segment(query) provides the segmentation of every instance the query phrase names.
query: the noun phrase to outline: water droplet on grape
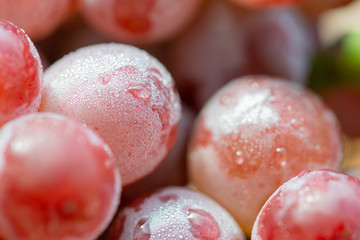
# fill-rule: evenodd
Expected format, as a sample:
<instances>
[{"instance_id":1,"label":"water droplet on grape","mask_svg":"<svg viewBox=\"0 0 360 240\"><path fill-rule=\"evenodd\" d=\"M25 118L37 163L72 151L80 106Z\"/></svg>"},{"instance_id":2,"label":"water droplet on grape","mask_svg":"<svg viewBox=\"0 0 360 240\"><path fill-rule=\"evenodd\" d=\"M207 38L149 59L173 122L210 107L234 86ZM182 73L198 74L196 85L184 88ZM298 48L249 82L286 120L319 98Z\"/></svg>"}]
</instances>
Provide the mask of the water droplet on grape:
<instances>
[{"instance_id":1,"label":"water droplet on grape","mask_svg":"<svg viewBox=\"0 0 360 240\"><path fill-rule=\"evenodd\" d=\"M118 98L120 96L120 92L114 92L113 95L114 97Z\"/></svg>"},{"instance_id":2,"label":"water droplet on grape","mask_svg":"<svg viewBox=\"0 0 360 240\"><path fill-rule=\"evenodd\" d=\"M229 101L229 97L227 96L222 96L220 99L220 103L224 105L226 105Z\"/></svg>"},{"instance_id":3,"label":"water droplet on grape","mask_svg":"<svg viewBox=\"0 0 360 240\"><path fill-rule=\"evenodd\" d=\"M270 102L275 102L276 101L276 97L274 96L270 96L269 99Z\"/></svg>"},{"instance_id":4,"label":"water droplet on grape","mask_svg":"<svg viewBox=\"0 0 360 240\"><path fill-rule=\"evenodd\" d=\"M189 209L188 212L187 218L191 225L191 227L190 231L193 235L195 237L201 239L214 240L219 238L220 236L220 230L218 224L214 218L207 212L199 209Z\"/></svg>"},{"instance_id":5,"label":"water droplet on grape","mask_svg":"<svg viewBox=\"0 0 360 240\"><path fill-rule=\"evenodd\" d=\"M236 164L240 166L241 165L244 163L244 159L242 158L240 158L236 160Z\"/></svg>"},{"instance_id":6,"label":"water droplet on grape","mask_svg":"<svg viewBox=\"0 0 360 240\"><path fill-rule=\"evenodd\" d=\"M287 161L287 152L286 148L282 147L278 147L277 149L276 147L276 152L278 155L278 161L281 167L284 167L286 165Z\"/></svg>"},{"instance_id":7,"label":"water droplet on grape","mask_svg":"<svg viewBox=\"0 0 360 240\"><path fill-rule=\"evenodd\" d=\"M135 86L137 87L130 87L128 91L135 97L142 100L147 100L151 95L150 91L144 87L140 86Z\"/></svg>"},{"instance_id":8,"label":"water droplet on grape","mask_svg":"<svg viewBox=\"0 0 360 240\"><path fill-rule=\"evenodd\" d=\"M146 240L150 239L151 236L150 229L148 221L149 220L145 218L141 218L143 219L140 219L134 229L133 235L133 239L136 240Z\"/></svg>"}]
</instances>

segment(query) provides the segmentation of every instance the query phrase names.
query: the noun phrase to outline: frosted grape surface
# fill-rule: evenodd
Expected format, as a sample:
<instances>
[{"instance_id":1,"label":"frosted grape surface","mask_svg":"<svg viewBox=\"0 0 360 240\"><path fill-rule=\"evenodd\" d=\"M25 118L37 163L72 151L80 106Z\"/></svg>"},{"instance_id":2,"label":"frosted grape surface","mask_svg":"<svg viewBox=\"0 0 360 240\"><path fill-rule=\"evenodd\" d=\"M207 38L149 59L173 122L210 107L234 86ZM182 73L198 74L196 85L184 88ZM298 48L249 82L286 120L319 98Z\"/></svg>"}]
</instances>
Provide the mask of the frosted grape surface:
<instances>
[{"instance_id":1,"label":"frosted grape surface","mask_svg":"<svg viewBox=\"0 0 360 240\"><path fill-rule=\"evenodd\" d=\"M241 230L233 218L228 213L225 209L203 194L179 187L169 187L159 190L151 194L145 195L137 199L120 211L118 215L111 226L108 240L125 240L129 239L140 240L148 240L153 239L160 240L164 239L203 240L243 240L245 239Z\"/></svg>"},{"instance_id":2,"label":"frosted grape surface","mask_svg":"<svg viewBox=\"0 0 360 240\"><path fill-rule=\"evenodd\" d=\"M117 165L121 172L123 184L127 185L143 177L153 171L164 158L173 145L175 140L181 112L180 100L175 87L174 82L170 74L161 63L144 51L132 46L112 43L89 46L78 50L60 59L46 70L44 76L44 90L41 107L41 111L55 112L60 113L82 122L96 131L108 143L116 158Z\"/></svg>"},{"instance_id":3,"label":"frosted grape surface","mask_svg":"<svg viewBox=\"0 0 360 240\"><path fill-rule=\"evenodd\" d=\"M198 189L212 197L225 206L241 225L244 231L249 233L258 212L266 200L281 184L305 169L313 170L325 168L334 169L339 169L342 157L342 142L341 133L335 116L322 102L316 95L292 83L263 76L251 76L234 80L218 91L210 100L202 110L198 117L193 133L189 149L188 167L190 180Z\"/></svg>"}]
</instances>

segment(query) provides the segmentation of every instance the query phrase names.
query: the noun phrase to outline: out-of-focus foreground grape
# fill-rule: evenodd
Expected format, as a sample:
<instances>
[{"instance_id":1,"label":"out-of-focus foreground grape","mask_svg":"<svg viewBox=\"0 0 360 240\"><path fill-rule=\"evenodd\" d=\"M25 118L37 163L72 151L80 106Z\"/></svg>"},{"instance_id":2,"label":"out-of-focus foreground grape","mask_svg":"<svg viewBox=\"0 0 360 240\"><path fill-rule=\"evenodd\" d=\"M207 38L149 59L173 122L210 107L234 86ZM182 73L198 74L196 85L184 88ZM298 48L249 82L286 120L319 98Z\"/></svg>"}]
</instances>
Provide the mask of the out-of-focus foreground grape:
<instances>
[{"instance_id":1,"label":"out-of-focus foreground grape","mask_svg":"<svg viewBox=\"0 0 360 240\"><path fill-rule=\"evenodd\" d=\"M72 0L33 0L29 1L25 0L14 0L16 1L8 0L0 0L0 19L4 19L11 22L17 26L25 30L28 35L34 40L43 38L47 37L54 31L55 31L70 13L72 9Z\"/></svg>"},{"instance_id":2,"label":"out-of-focus foreground grape","mask_svg":"<svg viewBox=\"0 0 360 240\"><path fill-rule=\"evenodd\" d=\"M115 165L115 159L106 143L91 130L85 127L80 123L56 114L37 114L22 116L9 122L0 129L0 238L8 240L31 240L48 239L57 240L70 239L85 240L94 239L102 233L112 219L120 200L121 184L120 174Z\"/></svg>"},{"instance_id":3,"label":"out-of-focus foreground grape","mask_svg":"<svg viewBox=\"0 0 360 240\"><path fill-rule=\"evenodd\" d=\"M9 22L0 20L0 126L12 119L25 114L36 112L39 108L42 88L43 68L38 53L32 42L26 35L23 30L14 25Z\"/></svg>"}]
</instances>

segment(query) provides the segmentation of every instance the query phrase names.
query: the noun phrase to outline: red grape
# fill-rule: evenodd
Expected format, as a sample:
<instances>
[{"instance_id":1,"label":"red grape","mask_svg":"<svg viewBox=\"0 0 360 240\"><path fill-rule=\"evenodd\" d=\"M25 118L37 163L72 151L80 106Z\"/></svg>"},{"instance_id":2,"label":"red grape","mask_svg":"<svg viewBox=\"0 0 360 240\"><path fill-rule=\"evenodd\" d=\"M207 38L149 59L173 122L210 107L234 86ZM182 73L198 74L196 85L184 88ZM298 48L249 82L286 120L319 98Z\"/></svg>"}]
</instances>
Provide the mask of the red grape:
<instances>
[{"instance_id":1,"label":"red grape","mask_svg":"<svg viewBox=\"0 0 360 240\"><path fill-rule=\"evenodd\" d=\"M168 68L173 75L183 99L199 109L211 95L215 93L218 89L233 78L253 74L264 74L291 80L303 85L306 81L313 53L316 46L315 39L307 21L301 13L295 9L283 8L258 11L249 11L232 6L223 1L211 0L194 26L169 43L167 56L168 60Z\"/></svg>"},{"instance_id":2,"label":"red grape","mask_svg":"<svg viewBox=\"0 0 360 240\"><path fill-rule=\"evenodd\" d=\"M42 87L42 80L43 72L39 55L32 42L26 35L23 30L8 22L0 20L0 126L12 119L21 115L37 111L39 107Z\"/></svg>"},{"instance_id":3,"label":"red grape","mask_svg":"<svg viewBox=\"0 0 360 240\"><path fill-rule=\"evenodd\" d=\"M70 11L71 5L72 0L30 0L32 1L24 0L0 0L0 19L4 19L12 22L16 25L24 29L29 36L33 39L39 39L48 36L51 32L55 30L58 25L62 22Z\"/></svg>"},{"instance_id":4,"label":"red grape","mask_svg":"<svg viewBox=\"0 0 360 240\"><path fill-rule=\"evenodd\" d=\"M335 116L321 101L316 95L292 83L263 76L251 76L237 79L223 87L207 104L202 110L195 125L190 147L189 158L189 173L190 181L201 191L212 197L225 206L241 225L244 231L249 233L258 212L265 201L281 184L305 169L314 170L324 168L339 169L342 155L342 143L341 134Z\"/></svg>"},{"instance_id":5,"label":"red grape","mask_svg":"<svg viewBox=\"0 0 360 240\"><path fill-rule=\"evenodd\" d=\"M80 1L83 12L87 20L97 29L115 40L135 44L154 43L166 40L178 34L190 21L197 13L202 2L202 0L115 0L84 0Z\"/></svg>"},{"instance_id":6,"label":"red grape","mask_svg":"<svg viewBox=\"0 0 360 240\"><path fill-rule=\"evenodd\" d=\"M169 187L157 191L157 192L140 197L134 201L120 212L113 222L110 228L109 240L131 239L136 240L145 240L152 239L156 240L167 239L180 239L219 240L244 240L243 233L233 218L222 207L212 200L204 195L181 187Z\"/></svg>"},{"instance_id":7,"label":"red grape","mask_svg":"<svg viewBox=\"0 0 360 240\"><path fill-rule=\"evenodd\" d=\"M108 146L94 133L80 123L57 114L47 113L37 113L24 116L11 121L4 125L0 131L0 238L7 240L37 240L41 239L62 240L67 239L86 240L93 239L99 235L109 223L118 206L121 188L120 174L114 164L114 158Z\"/></svg>"},{"instance_id":8,"label":"red grape","mask_svg":"<svg viewBox=\"0 0 360 240\"><path fill-rule=\"evenodd\" d=\"M306 171L291 179L279 187L267 201L260 212L254 225L251 239L256 240L338 240L356 240L360 238L360 224L359 220L360 212L360 180L351 176L333 171L324 170L320 171Z\"/></svg>"},{"instance_id":9,"label":"red grape","mask_svg":"<svg viewBox=\"0 0 360 240\"><path fill-rule=\"evenodd\" d=\"M181 112L180 101L172 77L162 64L144 51L127 45L117 44L101 44L83 48L60 59L46 70L44 76L44 88L41 111L57 112L82 122L99 133L109 145L114 154L121 173L124 186L129 184L143 177L151 172L159 165L173 145L176 137L177 127Z\"/></svg>"}]
</instances>

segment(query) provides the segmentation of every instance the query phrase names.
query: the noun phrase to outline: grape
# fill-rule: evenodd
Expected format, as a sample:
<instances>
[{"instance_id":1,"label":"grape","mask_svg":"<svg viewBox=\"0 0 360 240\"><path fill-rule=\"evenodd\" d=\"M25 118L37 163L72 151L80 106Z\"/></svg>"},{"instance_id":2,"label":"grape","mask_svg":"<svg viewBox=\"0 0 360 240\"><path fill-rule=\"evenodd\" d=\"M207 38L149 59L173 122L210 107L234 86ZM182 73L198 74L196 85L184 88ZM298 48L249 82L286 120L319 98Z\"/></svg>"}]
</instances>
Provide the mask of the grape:
<instances>
[{"instance_id":1,"label":"grape","mask_svg":"<svg viewBox=\"0 0 360 240\"><path fill-rule=\"evenodd\" d=\"M306 171L291 179L278 188L274 194L268 199L259 214L254 225L251 239L256 240L274 240L278 239L285 240L301 240L305 239L310 240L328 239L347 240L352 240L359 239L360 235L360 224L358 220L360 213L360 180L351 176L333 171L325 170L320 171Z\"/></svg>"},{"instance_id":2,"label":"grape","mask_svg":"<svg viewBox=\"0 0 360 240\"><path fill-rule=\"evenodd\" d=\"M258 212L265 201L281 184L305 169L313 170L325 168L334 169L339 169L342 155L342 142L340 130L334 114L327 108L316 95L292 83L264 76L250 76L234 80L221 89L206 105L199 115L195 125L189 149L189 173L190 181L201 191L212 197L223 205L239 222L245 232L249 233Z\"/></svg>"},{"instance_id":3,"label":"grape","mask_svg":"<svg viewBox=\"0 0 360 240\"><path fill-rule=\"evenodd\" d=\"M244 236L234 219L219 205L204 195L181 187L168 187L138 198L120 212L111 225L108 240L132 239L134 240L157 239L181 239L188 240L192 239L207 240L243 240Z\"/></svg>"},{"instance_id":4,"label":"grape","mask_svg":"<svg viewBox=\"0 0 360 240\"><path fill-rule=\"evenodd\" d=\"M289 8L282 8L258 11L249 11L232 6L223 1L211 0L194 26L168 45L168 61L167 65L178 86L183 99L198 109L202 107L206 100L222 86L234 78L251 74L265 74L284 78L301 84L305 84L314 51L316 47L315 38L306 19L298 10Z\"/></svg>"},{"instance_id":5,"label":"grape","mask_svg":"<svg viewBox=\"0 0 360 240\"><path fill-rule=\"evenodd\" d=\"M84 14L89 23L101 32L115 40L135 44L145 44L161 42L173 37L189 24L191 20L196 14L201 6L202 0L114 0L82 0L80 3Z\"/></svg>"},{"instance_id":6,"label":"grape","mask_svg":"<svg viewBox=\"0 0 360 240\"><path fill-rule=\"evenodd\" d=\"M33 0L29 1L23 0L18 0L14 1L10 0L0 0L0 19L5 19L24 29L27 34L33 39L40 39L46 37L52 33L56 28L65 18L70 11L71 5L72 0Z\"/></svg>"},{"instance_id":7,"label":"grape","mask_svg":"<svg viewBox=\"0 0 360 240\"><path fill-rule=\"evenodd\" d=\"M94 133L78 122L53 113L35 113L18 118L9 122L0 129L0 238L7 240L37 240L41 239L62 240L66 239L81 240L93 239L99 235L109 223L117 208L119 201L121 189L120 175L114 164L114 158L108 146Z\"/></svg>"},{"instance_id":8,"label":"grape","mask_svg":"<svg viewBox=\"0 0 360 240\"><path fill-rule=\"evenodd\" d=\"M164 158L173 145L176 137L177 125L180 118L180 101L172 78L162 64L145 52L131 46L119 44L101 44L83 48L60 59L46 70L44 76L44 91L40 111L60 113L82 122L96 131L108 143L114 154L121 173L124 186L136 181L153 171Z\"/></svg>"},{"instance_id":9,"label":"grape","mask_svg":"<svg viewBox=\"0 0 360 240\"><path fill-rule=\"evenodd\" d=\"M259 8L275 6L279 6L284 5L297 3L302 1L304 0L228 0L236 4L240 4L238 5L254 8Z\"/></svg>"},{"instance_id":10,"label":"grape","mask_svg":"<svg viewBox=\"0 0 360 240\"><path fill-rule=\"evenodd\" d=\"M37 111L39 107L42 87L42 82L43 72L39 55L32 42L26 35L23 30L8 22L0 20L0 126L12 119L21 115Z\"/></svg>"}]
</instances>

